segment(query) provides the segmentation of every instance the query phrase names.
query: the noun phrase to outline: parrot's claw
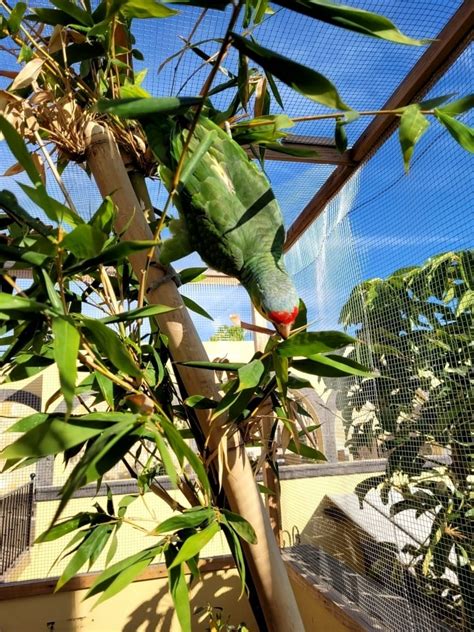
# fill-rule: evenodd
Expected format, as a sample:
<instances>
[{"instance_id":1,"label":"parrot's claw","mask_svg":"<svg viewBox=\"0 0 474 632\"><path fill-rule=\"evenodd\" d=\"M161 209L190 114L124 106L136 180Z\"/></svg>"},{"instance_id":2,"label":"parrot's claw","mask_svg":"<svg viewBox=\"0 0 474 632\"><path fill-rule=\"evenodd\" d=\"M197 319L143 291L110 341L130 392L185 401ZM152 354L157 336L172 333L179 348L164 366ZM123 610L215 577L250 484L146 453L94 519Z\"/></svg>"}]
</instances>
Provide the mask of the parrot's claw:
<instances>
[{"instance_id":1,"label":"parrot's claw","mask_svg":"<svg viewBox=\"0 0 474 632\"><path fill-rule=\"evenodd\" d=\"M147 289L147 292L154 290L158 288L169 281L173 281L177 287L181 287L181 281L179 273L171 265L163 266L157 262L152 262L151 266L159 269L165 272L164 276L160 279L150 284Z\"/></svg>"}]
</instances>

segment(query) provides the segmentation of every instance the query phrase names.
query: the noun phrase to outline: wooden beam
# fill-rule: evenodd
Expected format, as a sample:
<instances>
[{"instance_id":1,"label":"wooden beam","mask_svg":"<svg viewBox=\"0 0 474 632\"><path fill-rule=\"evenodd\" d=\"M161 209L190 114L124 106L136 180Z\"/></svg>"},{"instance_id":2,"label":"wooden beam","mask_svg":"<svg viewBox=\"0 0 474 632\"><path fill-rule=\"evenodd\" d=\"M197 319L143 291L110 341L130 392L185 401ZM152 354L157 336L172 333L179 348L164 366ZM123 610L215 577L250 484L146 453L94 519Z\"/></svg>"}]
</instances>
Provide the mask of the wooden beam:
<instances>
[{"instance_id":1,"label":"wooden beam","mask_svg":"<svg viewBox=\"0 0 474 632\"><path fill-rule=\"evenodd\" d=\"M401 83L382 108L390 110L406 105L422 98L468 44L472 37L472 28L474 20L474 3L470 0L465 0L434 41ZM330 201L341 189L355 172L381 147L396 128L396 115L383 115L375 118L356 142L350 153L353 164L340 164L299 215L288 231L285 247L286 252L321 213Z\"/></svg>"},{"instance_id":2,"label":"wooden beam","mask_svg":"<svg viewBox=\"0 0 474 632\"><path fill-rule=\"evenodd\" d=\"M18 598L22 598L26 596L30 597L54 593L58 577L2 583L0 586L0 602ZM202 573L210 573L235 568L235 563L231 556L226 555L209 558L204 558L198 561L198 567ZM100 575L103 571L98 571L79 574L74 577L61 588L59 592L68 592L80 590L89 589ZM168 577L168 573L165 563L151 564L146 570L142 572L134 582L146 581ZM190 575L190 571L185 566L184 573Z\"/></svg>"},{"instance_id":3,"label":"wooden beam","mask_svg":"<svg viewBox=\"0 0 474 632\"><path fill-rule=\"evenodd\" d=\"M282 141L282 145L289 150L305 150L314 152L314 156L294 156L267 149L265 155L266 160L285 162L316 164L349 165L353 166L354 162L349 151L345 151L342 155L336 147L332 138L323 138L307 136L289 135ZM245 149L250 158L254 158L255 154L249 146Z\"/></svg>"}]
</instances>

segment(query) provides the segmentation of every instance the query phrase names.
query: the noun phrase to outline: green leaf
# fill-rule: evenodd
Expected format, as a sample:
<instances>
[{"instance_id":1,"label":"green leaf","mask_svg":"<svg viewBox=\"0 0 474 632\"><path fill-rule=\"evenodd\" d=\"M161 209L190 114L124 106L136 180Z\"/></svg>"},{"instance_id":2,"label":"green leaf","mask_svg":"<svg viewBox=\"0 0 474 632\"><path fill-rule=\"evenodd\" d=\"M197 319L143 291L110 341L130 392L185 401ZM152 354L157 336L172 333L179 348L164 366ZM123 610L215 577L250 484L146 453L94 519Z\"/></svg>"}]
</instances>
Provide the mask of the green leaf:
<instances>
[{"instance_id":1,"label":"green leaf","mask_svg":"<svg viewBox=\"0 0 474 632\"><path fill-rule=\"evenodd\" d=\"M278 354L286 357L301 356L308 357L320 353L330 352L344 347L350 344L355 343L355 339L342 332L336 331L323 331L321 332L302 332L292 336L278 345L277 350Z\"/></svg>"},{"instance_id":2,"label":"green leaf","mask_svg":"<svg viewBox=\"0 0 474 632\"><path fill-rule=\"evenodd\" d=\"M195 557L214 536L219 532L220 528L218 523L214 521L205 528L192 535L185 540L179 551L169 567L171 569L186 561L191 558Z\"/></svg>"},{"instance_id":3,"label":"green leaf","mask_svg":"<svg viewBox=\"0 0 474 632\"><path fill-rule=\"evenodd\" d=\"M61 242L61 247L71 252L77 258L82 260L94 257L102 251L106 238L105 234L93 226L88 224L81 224L65 236Z\"/></svg>"},{"instance_id":4,"label":"green leaf","mask_svg":"<svg viewBox=\"0 0 474 632\"><path fill-rule=\"evenodd\" d=\"M193 361L186 362L181 362L177 364L185 366L207 370L220 371L238 371L241 367L245 366L245 363L225 363L215 362Z\"/></svg>"},{"instance_id":5,"label":"green leaf","mask_svg":"<svg viewBox=\"0 0 474 632\"><path fill-rule=\"evenodd\" d=\"M288 444L287 448L292 452L298 454L303 457L309 459L317 461L327 461L327 459L323 453L310 446L305 444L301 442L297 445L292 438Z\"/></svg>"},{"instance_id":6,"label":"green leaf","mask_svg":"<svg viewBox=\"0 0 474 632\"><path fill-rule=\"evenodd\" d=\"M225 517L228 523L235 532L244 540L250 544L257 544L257 537L254 529L250 523L240 515L225 509L222 509L221 512Z\"/></svg>"},{"instance_id":7,"label":"green leaf","mask_svg":"<svg viewBox=\"0 0 474 632\"><path fill-rule=\"evenodd\" d=\"M425 116L421 113L419 104L412 104L405 108L401 117L399 132L399 137L403 155L405 170L408 173L411 158L416 144L429 127L429 123Z\"/></svg>"},{"instance_id":8,"label":"green leaf","mask_svg":"<svg viewBox=\"0 0 474 632\"><path fill-rule=\"evenodd\" d=\"M422 110L430 110L441 105L454 95L453 93L436 97L419 102L419 105Z\"/></svg>"},{"instance_id":9,"label":"green leaf","mask_svg":"<svg viewBox=\"0 0 474 632\"><path fill-rule=\"evenodd\" d=\"M101 204L90 221L90 225L99 230L108 236L112 231L117 211L116 207L111 198L108 195Z\"/></svg>"},{"instance_id":10,"label":"green leaf","mask_svg":"<svg viewBox=\"0 0 474 632\"><path fill-rule=\"evenodd\" d=\"M265 371L265 366L260 360L256 359L250 362L249 364L245 365L238 370L239 384L238 388L236 392L239 392L243 390L257 387L260 383L260 381Z\"/></svg>"},{"instance_id":11,"label":"green leaf","mask_svg":"<svg viewBox=\"0 0 474 632\"><path fill-rule=\"evenodd\" d=\"M363 502L366 496L371 489L375 489L386 482L386 474L381 474L383 475L378 475L368 478L356 485L354 492L358 496L360 509L363 509Z\"/></svg>"},{"instance_id":12,"label":"green leaf","mask_svg":"<svg viewBox=\"0 0 474 632\"><path fill-rule=\"evenodd\" d=\"M95 514L87 512L81 512L72 517L65 520L49 528L40 535L35 541L35 543L41 543L56 540L71 532L76 530L90 523Z\"/></svg>"},{"instance_id":13,"label":"green leaf","mask_svg":"<svg viewBox=\"0 0 474 632\"><path fill-rule=\"evenodd\" d=\"M342 4L338 4L325 0L273 0L274 3L326 23L363 34L401 44L421 46L431 42L428 38L421 40L411 38L403 34L390 20L383 16L364 10Z\"/></svg>"},{"instance_id":14,"label":"green leaf","mask_svg":"<svg viewBox=\"0 0 474 632\"><path fill-rule=\"evenodd\" d=\"M162 552L162 545L156 545L143 550L116 563L102 572L92 585L85 597L89 598L101 592L104 593L95 605L111 597L121 590L129 583L152 562L154 558ZM128 583L123 583L122 573L126 573L128 569L134 567L136 571L135 576L131 578L128 574ZM146 562L146 565L139 565L139 562Z\"/></svg>"},{"instance_id":15,"label":"green leaf","mask_svg":"<svg viewBox=\"0 0 474 632\"><path fill-rule=\"evenodd\" d=\"M467 290L460 299L456 309L456 317L458 317L465 311L474 309L474 290Z\"/></svg>"},{"instance_id":16,"label":"green leaf","mask_svg":"<svg viewBox=\"0 0 474 632\"><path fill-rule=\"evenodd\" d=\"M175 567L172 567L173 562L174 548L169 547L165 552L165 558L168 569L168 579L170 591L182 632L191 632L191 612L188 589L184 572L183 565L181 564Z\"/></svg>"},{"instance_id":17,"label":"green leaf","mask_svg":"<svg viewBox=\"0 0 474 632\"><path fill-rule=\"evenodd\" d=\"M12 10L8 19L8 29L11 34L16 34L20 27L22 19L27 7L26 3L22 2L17 2L14 6Z\"/></svg>"},{"instance_id":18,"label":"green leaf","mask_svg":"<svg viewBox=\"0 0 474 632\"><path fill-rule=\"evenodd\" d=\"M206 267L196 267L192 268L189 268L179 271L179 277L182 285L198 280L207 271Z\"/></svg>"},{"instance_id":19,"label":"green leaf","mask_svg":"<svg viewBox=\"0 0 474 632\"><path fill-rule=\"evenodd\" d=\"M120 13L124 15L128 19L136 18L140 19L159 18L166 18L177 14L177 11L155 0L127 0L121 3Z\"/></svg>"},{"instance_id":20,"label":"green leaf","mask_svg":"<svg viewBox=\"0 0 474 632\"><path fill-rule=\"evenodd\" d=\"M98 545L103 536L103 531L101 527L97 527L87 533L87 534L75 553L70 560L58 581L55 588L55 592L57 591L72 578L89 559Z\"/></svg>"},{"instance_id":21,"label":"green leaf","mask_svg":"<svg viewBox=\"0 0 474 632\"><path fill-rule=\"evenodd\" d=\"M110 316L100 319L100 322L107 324L131 321L173 311L178 308L157 304L152 304L139 308L138 308Z\"/></svg>"},{"instance_id":22,"label":"green leaf","mask_svg":"<svg viewBox=\"0 0 474 632\"><path fill-rule=\"evenodd\" d=\"M49 415L46 413L35 413L21 419L7 429L5 432L19 432L24 433L30 430L40 424L44 423L48 419Z\"/></svg>"},{"instance_id":23,"label":"green leaf","mask_svg":"<svg viewBox=\"0 0 474 632\"><path fill-rule=\"evenodd\" d=\"M100 321L87 318L81 318L82 325L87 331L89 336L93 341L101 352L106 356L117 369L128 375L140 378L141 372L124 343L115 332Z\"/></svg>"},{"instance_id":24,"label":"green leaf","mask_svg":"<svg viewBox=\"0 0 474 632\"><path fill-rule=\"evenodd\" d=\"M45 254L34 252L30 250L0 244L0 260L7 261L15 261L27 263L31 265L40 267L43 266L50 256Z\"/></svg>"},{"instance_id":25,"label":"green leaf","mask_svg":"<svg viewBox=\"0 0 474 632\"><path fill-rule=\"evenodd\" d=\"M164 466L167 474L173 487L177 488L178 482L178 475L174 464L171 456L164 440L159 431L157 430L154 434L154 438Z\"/></svg>"},{"instance_id":26,"label":"green leaf","mask_svg":"<svg viewBox=\"0 0 474 632\"><path fill-rule=\"evenodd\" d=\"M149 97L149 98L106 100L102 100L98 102L97 107L100 112L112 114L125 118L139 119L145 117L159 115L170 115L197 105L202 102L202 97L167 97L159 98Z\"/></svg>"},{"instance_id":27,"label":"green leaf","mask_svg":"<svg viewBox=\"0 0 474 632\"><path fill-rule=\"evenodd\" d=\"M108 378L101 373L95 371L94 375L100 390L106 402L110 408L114 408L114 383Z\"/></svg>"},{"instance_id":28,"label":"green leaf","mask_svg":"<svg viewBox=\"0 0 474 632\"><path fill-rule=\"evenodd\" d=\"M33 14L26 17L27 20L38 22L53 26L60 25L65 26L70 25L73 21L68 13L60 10L40 7L32 7Z\"/></svg>"},{"instance_id":29,"label":"green leaf","mask_svg":"<svg viewBox=\"0 0 474 632\"><path fill-rule=\"evenodd\" d=\"M337 355L322 355L318 354L304 360L295 360L292 364L293 368L306 373L326 377L347 377L353 375L364 377L377 377L372 371L350 358Z\"/></svg>"},{"instance_id":30,"label":"green leaf","mask_svg":"<svg viewBox=\"0 0 474 632\"><path fill-rule=\"evenodd\" d=\"M20 187L31 200L44 211L48 218L59 224L65 222L73 227L83 223L83 219L68 207L48 195L43 184L35 184L35 188L22 183L18 183Z\"/></svg>"},{"instance_id":31,"label":"green leaf","mask_svg":"<svg viewBox=\"0 0 474 632\"><path fill-rule=\"evenodd\" d=\"M183 439L178 431L170 422L163 418L159 421L174 452L181 464L182 464L184 458L186 458L196 474L201 484L208 494L210 494L210 486L206 471L201 460L200 459Z\"/></svg>"},{"instance_id":32,"label":"green leaf","mask_svg":"<svg viewBox=\"0 0 474 632\"><path fill-rule=\"evenodd\" d=\"M64 314L64 307L59 296L54 287L54 285L49 275L44 268L41 271L45 284L48 296L49 299L54 310L60 314Z\"/></svg>"},{"instance_id":33,"label":"green leaf","mask_svg":"<svg viewBox=\"0 0 474 632\"><path fill-rule=\"evenodd\" d=\"M185 295L181 295L183 302L187 308L204 317L212 321L214 320L212 316L203 308L194 301Z\"/></svg>"},{"instance_id":34,"label":"green leaf","mask_svg":"<svg viewBox=\"0 0 474 632\"><path fill-rule=\"evenodd\" d=\"M232 33L232 43L235 48L262 66L266 70L295 90L312 100L331 108L343 110L351 109L341 99L334 85L323 75L309 68L271 50L260 46L256 43L242 37L236 33Z\"/></svg>"},{"instance_id":35,"label":"green leaf","mask_svg":"<svg viewBox=\"0 0 474 632\"><path fill-rule=\"evenodd\" d=\"M91 270L96 270L99 265L103 265L114 264L132 254L152 247L157 245L156 241L149 240L144 241L125 241L105 249L98 255L86 260L65 268L64 273L69 275L79 273L84 273Z\"/></svg>"},{"instance_id":36,"label":"green leaf","mask_svg":"<svg viewBox=\"0 0 474 632\"><path fill-rule=\"evenodd\" d=\"M345 121L337 120L335 126L335 141L336 147L341 154L342 154L346 151L348 143L347 135L344 122Z\"/></svg>"},{"instance_id":37,"label":"green leaf","mask_svg":"<svg viewBox=\"0 0 474 632\"><path fill-rule=\"evenodd\" d=\"M474 106L474 94L469 94L438 109L442 113L453 117L457 115L461 114L473 108Z\"/></svg>"},{"instance_id":38,"label":"green leaf","mask_svg":"<svg viewBox=\"0 0 474 632\"><path fill-rule=\"evenodd\" d=\"M36 425L13 443L3 449L0 453L2 459L30 457L41 457L58 454L75 446L79 445L103 432L103 424L87 419L83 416L76 419L70 418L68 423L56 418L49 418L45 421Z\"/></svg>"},{"instance_id":39,"label":"green leaf","mask_svg":"<svg viewBox=\"0 0 474 632\"><path fill-rule=\"evenodd\" d=\"M184 402L186 406L200 410L204 409L205 410L217 407L217 402L215 401L200 395L194 395L196 396L191 396L187 398Z\"/></svg>"},{"instance_id":40,"label":"green leaf","mask_svg":"<svg viewBox=\"0 0 474 632\"><path fill-rule=\"evenodd\" d=\"M40 303L28 298L16 295L12 295L5 293L0 293L0 312L18 311L21 312L31 312L35 313L48 311L48 306L42 303Z\"/></svg>"},{"instance_id":41,"label":"green leaf","mask_svg":"<svg viewBox=\"0 0 474 632\"><path fill-rule=\"evenodd\" d=\"M93 22L91 14L77 6L75 3L70 0L51 0L51 3L61 11L68 14L72 18L71 23L80 24L87 26L92 26Z\"/></svg>"},{"instance_id":42,"label":"green leaf","mask_svg":"<svg viewBox=\"0 0 474 632\"><path fill-rule=\"evenodd\" d=\"M471 153L474 153L474 128L469 127L460 121L450 116L440 109L435 109L434 112L436 117L439 121L448 131L455 140L465 149Z\"/></svg>"},{"instance_id":43,"label":"green leaf","mask_svg":"<svg viewBox=\"0 0 474 632\"><path fill-rule=\"evenodd\" d=\"M192 528L198 527L206 521L215 518L215 513L213 509L209 508L200 508L197 510L190 510L181 514L181 515L174 516L160 523L151 533L151 535L157 535L181 529Z\"/></svg>"},{"instance_id":44,"label":"green leaf","mask_svg":"<svg viewBox=\"0 0 474 632\"><path fill-rule=\"evenodd\" d=\"M52 319L53 346L54 358L58 368L61 391L67 407L68 415L71 411L75 394L75 389L77 377L77 360L80 343L80 334L72 322L68 319L64 317L57 317Z\"/></svg>"}]
</instances>

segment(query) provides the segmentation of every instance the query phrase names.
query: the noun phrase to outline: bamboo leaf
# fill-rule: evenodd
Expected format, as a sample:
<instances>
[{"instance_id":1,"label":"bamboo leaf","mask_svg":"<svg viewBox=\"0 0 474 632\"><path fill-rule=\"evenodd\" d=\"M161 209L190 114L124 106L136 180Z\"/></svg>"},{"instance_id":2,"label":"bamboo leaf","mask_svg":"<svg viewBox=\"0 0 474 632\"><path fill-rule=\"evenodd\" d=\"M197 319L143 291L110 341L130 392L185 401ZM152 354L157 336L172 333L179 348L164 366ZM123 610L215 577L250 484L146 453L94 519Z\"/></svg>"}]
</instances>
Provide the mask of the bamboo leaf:
<instances>
[{"instance_id":1,"label":"bamboo leaf","mask_svg":"<svg viewBox=\"0 0 474 632\"><path fill-rule=\"evenodd\" d=\"M254 388L260 384L260 381L265 371L265 366L260 360L256 359L238 369L239 385L236 393L246 389Z\"/></svg>"},{"instance_id":2,"label":"bamboo leaf","mask_svg":"<svg viewBox=\"0 0 474 632\"><path fill-rule=\"evenodd\" d=\"M179 271L179 277L182 285L199 280L204 274L208 269L204 267L195 267L193 268L189 268Z\"/></svg>"},{"instance_id":3,"label":"bamboo leaf","mask_svg":"<svg viewBox=\"0 0 474 632\"><path fill-rule=\"evenodd\" d=\"M21 419L7 429L5 432L19 432L24 433L30 430L36 426L43 423L48 419L49 415L46 413L36 413Z\"/></svg>"},{"instance_id":4,"label":"bamboo leaf","mask_svg":"<svg viewBox=\"0 0 474 632\"><path fill-rule=\"evenodd\" d=\"M225 517L230 527L244 540L250 544L257 544L257 537L255 532L251 524L245 519L241 516L226 509L222 509L221 512Z\"/></svg>"},{"instance_id":5,"label":"bamboo leaf","mask_svg":"<svg viewBox=\"0 0 474 632\"><path fill-rule=\"evenodd\" d=\"M241 367L245 366L245 363L225 363L215 362L193 361L189 361L187 362L182 362L177 364L185 366L207 370L220 371L238 371Z\"/></svg>"},{"instance_id":6,"label":"bamboo leaf","mask_svg":"<svg viewBox=\"0 0 474 632\"><path fill-rule=\"evenodd\" d=\"M81 444L103 432L103 424L88 420L83 416L76 419L70 418L68 423L56 418L49 418L45 421L34 426L21 437L0 452L0 458L11 459L27 457L42 457L57 454Z\"/></svg>"},{"instance_id":7,"label":"bamboo leaf","mask_svg":"<svg viewBox=\"0 0 474 632\"><path fill-rule=\"evenodd\" d=\"M80 334L72 322L68 319L64 317L57 317L52 319L53 345L54 359L58 368L61 391L67 407L67 413L70 414L72 409L75 393L75 389L77 377L77 360L80 343Z\"/></svg>"},{"instance_id":8,"label":"bamboo leaf","mask_svg":"<svg viewBox=\"0 0 474 632\"><path fill-rule=\"evenodd\" d=\"M156 242L149 240L143 241L126 241L116 244L105 249L98 255L89 259L65 268L64 273L69 275L79 273L84 273L91 270L95 270L100 265L105 265L114 264L132 254L149 248L157 245Z\"/></svg>"},{"instance_id":9,"label":"bamboo leaf","mask_svg":"<svg viewBox=\"0 0 474 632\"><path fill-rule=\"evenodd\" d=\"M154 434L154 438L163 463L166 472L168 476L173 487L177 488L178 482L178 475L174 464L171 456L164 440L159 431L157 430Z\"/></svg>"},{"instance_id":10,"label":"bamboo leaf","mask_svg":"<svg viewBox=\"0 0 474 632\"><path fill-rule=\"evenodd\" d=\"M83 326L87 331L89 336L99 349L111 362L117 369L128 375L140 378L141 372L124 343L115 332L100 321L82 317L81 321Z\"/></svg>"},{"instance_id":11,"label":"bamboo leaf","mask_svg":"<svg viewBox=\"0 0 474 632\"><path fill-rule=\"evenodd\" d=\"M361 9L325 0L272 0L277 4L329 24L345 29L400 44L421 46L431 42L433 40L426 39L418 40L404 35L387 17Z\"/></svg>"},{"instance_id":12,"label":"bamboo leaf","mask_svg":"<svg viewBox=\"0 0 474 632\"><path fill-rule=\"evenodd\" d=\"M110 316L100 319L100 322L107 324L131 321L148 317L154 316L158 314L167 313L178 308L157 304L151 304L140 308L138 308Z\"/></svg>"},{"instance_id":13,"label":"bamboo leaf","mask_svg":"<svg viewBox=\"0 0 474 632\"><path fill-rule=\"evenodd\" d=\"M463 113L473 108L474 106L474 94L469 94L455 101L451 102L437 110L449 116L453 117ZM433 107L437 107L437 104L432 106Z\"/></svg>"},{"instance_id":14,"label":"bamboo leaf","mask_svg":"<svg viewBox=\"0 0 474 632\"><path fill-rule=\"evenodd\" d=\"M412 104L405 108L401 117L399 132L399 137L404 161L405 171L408 172L415 145L427 130L429 126L429 122L420 110L420 105L416 104Z\"/></svg>"},{"instance_id":15,"label":"bamboo leaf","mask_svg":"<svg viewBox=\"0 0 474 632\"><path fill-rule=\"evenodd\" d=\"M121 2L120 13L124 15L127 19L138 18L138 19L161 18L166 18L177 14L177 11L156 0L126 0L125 2Z\"/></svg>"},{"instance_id":16,"label":"bamboo leaf","mask_svg":"<svg viewBox=\"0 0 474 632\"><path fill-rule=\"evenodd\" d=\"M440 109L435 109L434 112L437 119L448 131L455 140L465 149L471 153L474 153L474 128L469 127L460 121L450 116Z\"/></svg>"},{"instance_id":17,"label":"bamboo leaf","mask_svg":"<svg viewBox=\"0 0 474 632\"><path fill-rule=\"evenodd\" d=\"M287 449L294 453L298 454L303 457L309 459L320 462L323 461L327 461L327 459L323 453L310 446L305 444L301 442L297 445L292 438L287 445Z\"/></svg>"},{"instance_id":18,"label":"bamboo leaf","mask_svg":"<svg viewBox=\"0 0 474 632\"><path fill-rule=\"evenodd\" d=\"M98 545L103 536L102 529L101 527L97 527L88 532L84 539L71 559L64 570L55 587L55 593L74 576L89 559Z\"/></svg>"},{"instance_id":19,"label":"bamboo leaf","mask_svg":"<svg viewBox=\"0 0 474 632\"><path fill-rule=\"evenodd\" d=\"M326 377L345 377L353 375L364 377L378 377L372 371L352 359L337 355L324 355L318 354L304 360L295 360L292 364L293 368L306 373Z\"/></svg>"},{"instance_id":20,"label":"bamboo leaf","mask_svg":"<svg viewBox=\"0 0 474 632\"><path fill-rule=\"evenodd\" d=\"M218 523L214 521L205 528L192 535L185 540L179 551L169 567L171 569L196 556L213 537L219 532L220 528Z\"/></svg>"},{"instance_id":21,"label":"bamboo leaf","mask_svg":"<svg viewBox=\"0 0 474 632\"><path fill-rule=\"evenodd\" d=\"M87 512L81 512L72 517L65 520L49 528L40 535L35 541L35 543L41 543L56 540L71 532L76 530L88 524L90 524L95 514Z\"/></svg>"},{"instance_id":22,"label":"bamboo leaf","mask_svg":"<svg viewBox=\"0 0 474 632\"><path fill-rule=\"evenodd\" d=\"M86 26L93 26L93 21L92 17L90 13L82 9L76 4L70 0L51 0L51 4L55 6L61 11L67 14L73 18L72 22Z\"/></svg>"},{"instance_id":23,"label":"bamboo leaf","mask_svg":"<svg viewBox=\"0 0 474 632\"><path fill-rule=\"evenodd\" d=\"M175 547L169 547L165 552L165 558L168 569L168 580L170 591L182 632L191 632L191 612L188 589L185 578L183 565L173 566L177 556L173 559Z\"/></svg>"},{"instance_id":24,"label":"bamboo leaf","mask_svg":"<svg viewBox=\"0 0 474 632\"><path fill-rule=\"evenodd\" d=\"M197 105L202 101L202 97L168 97L158 98L151 97L147 98L137 98L121 99L112 101L108 100L100 100L97 105L99 111L126 118L135 118L139 119L145 117L158 115L173 114L181 110L186 110L193 106Z\"/></svg>"},{"instance_id":25,"label":"bamboo leaf","mask_svg":"<svg viewBox=\"0 0 474 632\"><path fill-rule=\"evenodd\" d=\"M344 347L355 342L355 339L342 332L336 331L324 331L320 332L302 332L292 336L278 345L277 349L277 353L285 357L300 356L308 357L320 353L330 352Z\"/></svg>"},{"instance_id":26,"label":"bamboo leaf","mask_svg":"<svg viewBox=\"0 0 474 632\"><path fill-rule=\"evenodd\" d=\"M125 587L119 578L123 572L142 561L148 563L137 571L137 575L143 570L152 562L154 558L162 552L162 545L156 545L143 550L116 563L102 572L92 585L86 595L86 599L91 597L101 592L105 594L101 597L100 601L104 601L118 592ZM117 580L121 588L115 590L114 582ZM130 579L129 583L134 579Z\"/></svg>"},{"instance_id":27,"label":"bamboo leaf","mask_svg":"<svg viewBox=\"0 0 474 632\"><path fill-rule=\"evenodd\" d=\"M266 70L295 90L310 99L331 108L343 110L351 109L342 100L333 84L321 74L305 66L240 36L232 32L232 45L240 51L259 64Z\"/></svg>"},{"instance_id":28,"label":"bamboo leaf","mask_svg":"<svg viewBox=\"0 0 474 632\"><path fill-rule=\"evenodd\" d=\"M194 528L198 527L208 520L211 520L215 515L213 508L200 508L197 510L190 510L177 516L174 516L160 523L151 533L151 535L157 535L181 529Z\"/></svg>"},{"instance_id":29,"label":"bamboo leaf","mask_svg":"<svg viewBox=\"0 0 474 632\"><path fill-rule=\"evenodd\" d=\"M204 317L212 321L214 320L212 316L208 312L194 301L188 297L184 295L182 295L183 302L187 308Z\"/></svg>"},{"instance_id":30,"label":"bamboo leaf","mask_svg":"<svg viewBox=\"0 0 474 632\"><path fill-rule=\"evenodd\" d=\"M82 260L94 257L102 251L106 237L103 232L91 225L87 224L81 224L63 238L60 245L64 249L68 250L73 253L75 257Z\"/></svg>"}]
</instances>

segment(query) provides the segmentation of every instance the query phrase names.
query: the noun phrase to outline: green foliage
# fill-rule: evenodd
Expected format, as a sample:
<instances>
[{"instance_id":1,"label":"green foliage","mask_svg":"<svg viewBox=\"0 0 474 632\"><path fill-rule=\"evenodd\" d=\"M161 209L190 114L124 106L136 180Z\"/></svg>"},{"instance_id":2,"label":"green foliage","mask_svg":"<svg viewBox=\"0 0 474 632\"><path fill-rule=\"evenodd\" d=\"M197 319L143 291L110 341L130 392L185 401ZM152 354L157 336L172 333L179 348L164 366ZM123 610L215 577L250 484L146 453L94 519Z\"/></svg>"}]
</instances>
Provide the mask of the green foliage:
<instances>
[{"instance_id":1,"label":"green foliage","mask_svg":"<svg viewBox=\"0 0 474 632\"><path fill-rule=\"evenodd\" d=\"M354 378L344 391L339 391L337 404L345 420L349 448L355 456L363 446L370 447L376 439L388 459L386 475L368 479L357 487L356 492L361 502L371 489L379 489L383 501L388 503L388 492L395 489L403 498L390 507L391 516L407 510L416 510L416 517L426 515L432 519L432 531L425 543L407 549L420 583L427 591L437 595L440 604L457 625L468 629L472 615L471 595L472 577L467 561L474 553L472 546L472 449L472 428L469 402L474 394L474 355L472 341L474 337L473 282L474 257L472 250L437 254L421 265L396 271L386 279L373 279L362 283L353 290L340 315L342 324L352 329L361 343L348 356L372 366L385 379ZM445 458L439 468L426 454L431 447L444 452ZM446 591L446 568L457 575L457 587L449 581L450 589ZM373 409L369 415L367 404Z\"/></svg>"},{"instance_id":2,"label":"green foliage","mask_svg":"<svg viewBox=\"0 0 474 632\"><path fill-rule=\"evenodd\" d=\"M245 330L238 326L220 325L217 329L215 333L211 336L209 340L214 342L223 341L245 341Z\"/></svg>"}]
</instances>

